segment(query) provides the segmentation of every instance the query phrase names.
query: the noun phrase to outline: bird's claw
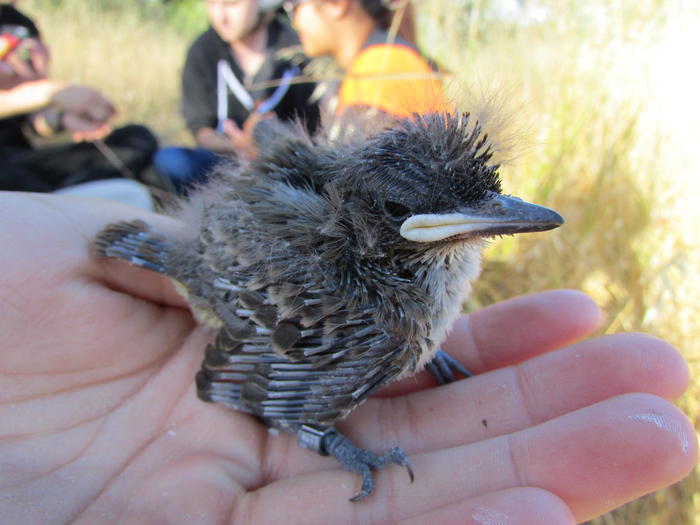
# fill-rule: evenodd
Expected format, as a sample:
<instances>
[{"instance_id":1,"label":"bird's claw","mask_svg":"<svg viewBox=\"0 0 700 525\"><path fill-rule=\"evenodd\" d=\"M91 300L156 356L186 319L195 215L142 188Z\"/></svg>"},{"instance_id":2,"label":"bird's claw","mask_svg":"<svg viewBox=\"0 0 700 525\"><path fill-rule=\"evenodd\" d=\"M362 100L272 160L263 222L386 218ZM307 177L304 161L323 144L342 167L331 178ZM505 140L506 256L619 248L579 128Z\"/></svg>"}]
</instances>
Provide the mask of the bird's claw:
<instances>
[{"instance_id":1,"label":"bird's claw","mask_svg":"<svg viewBox=\"0 0 700 525\"><path fill-rule=\"evenodd\" d=\"M407 468L411 482L412 484L414 480L414 475L412 467L406 455L400 447L395 447L378 456L369 451L357 448L348 440L340 435L344 442L338 445L343 448L345 453L349 452L350 460L341 461L342 466L347 470L357 473L362 477L362 485L361 490L357 495L350 499L351 502L356 502L361 500L368 496L373 490L376 483L371 473L371 469L380 469L390 464L396 464Z\"/></svg>"},{"instance_id":2,"label":"bird's claw","mask_svg":"<svg viewBox=\"0 0 700 525\"><path fill-rule=\"evenodd\" d=\"M304 425L298 434L315 435L321 437L320 448L317 452L330 455L340 462L344 469L360 475L362 479L362 487L360 492L349 501L356 502L362 500L372 492L375 486L375 482L370 469L381 469L393 463L407 468L411 482L414 482L414 473L411 465L406 455L400 447L395 447L378 456L367 450L357 448L351 441L332 428L319 431ZM308 438L300 439L300 444ZM304 448L314 449L314 446Z\"/></svg>"},{"instance_id":3,"label":"bird's claw","mask_svg":"<svg viewBox=\"0 0 700 525\"><path fill-rule=\"evenodd\" d=\"M474 376L457 361L442 351L438 349L433 360L427 363L425 369L429 371L439 385L443 385L457 381L454 374L456 372L466 378Z\"/></svg>"}]
</instances>

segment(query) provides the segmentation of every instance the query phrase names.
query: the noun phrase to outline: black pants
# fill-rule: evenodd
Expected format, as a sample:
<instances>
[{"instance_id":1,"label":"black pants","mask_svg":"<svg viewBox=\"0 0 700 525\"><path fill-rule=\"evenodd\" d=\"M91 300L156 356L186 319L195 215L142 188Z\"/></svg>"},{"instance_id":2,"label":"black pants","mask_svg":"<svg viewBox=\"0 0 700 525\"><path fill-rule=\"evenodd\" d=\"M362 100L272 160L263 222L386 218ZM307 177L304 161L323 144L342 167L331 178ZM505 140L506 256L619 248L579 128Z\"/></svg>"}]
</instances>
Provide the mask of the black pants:
<instances>
[{"instance_id":1,"label":"black pants","mask_svg":"<svg viewBox=\"0 0 700 525\"><path fill-rule=\"evenodd\" d=\"M10 146L0 147L0 190L13 191L47 192L81 183L105 179L125 177L123 171L113 163L92 143L83 142L74 144L53 146L37 149ZM132 175L138 177L150 165L152 157L157 148L157 140L146 127L135 125L130 125L115 130L103 141Z\"/></svg>"}]
</instances>

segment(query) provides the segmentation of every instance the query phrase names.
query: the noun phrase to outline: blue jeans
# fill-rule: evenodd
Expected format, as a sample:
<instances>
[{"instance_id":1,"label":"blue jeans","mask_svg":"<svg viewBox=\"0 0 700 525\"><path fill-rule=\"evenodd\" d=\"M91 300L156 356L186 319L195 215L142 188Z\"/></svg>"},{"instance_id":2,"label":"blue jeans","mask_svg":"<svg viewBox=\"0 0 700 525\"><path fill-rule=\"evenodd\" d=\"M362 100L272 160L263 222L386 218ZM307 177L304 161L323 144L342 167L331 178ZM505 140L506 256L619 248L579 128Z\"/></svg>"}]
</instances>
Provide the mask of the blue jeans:
<instances>
[{"instance_id":1,"label":"blue jeans","mask_svg":"<svg viewBox=\"0 0 700 525\"><path fill-rule=\"evenodd\" d=\"M179 194L183 194L197 185L206 182L209 173L221 158L211 151L201 148L192 149L181 147L167 147L159 149L154 155L152 163L155 170L160 177L171 180Z\"/></svg>"}]
</instances>

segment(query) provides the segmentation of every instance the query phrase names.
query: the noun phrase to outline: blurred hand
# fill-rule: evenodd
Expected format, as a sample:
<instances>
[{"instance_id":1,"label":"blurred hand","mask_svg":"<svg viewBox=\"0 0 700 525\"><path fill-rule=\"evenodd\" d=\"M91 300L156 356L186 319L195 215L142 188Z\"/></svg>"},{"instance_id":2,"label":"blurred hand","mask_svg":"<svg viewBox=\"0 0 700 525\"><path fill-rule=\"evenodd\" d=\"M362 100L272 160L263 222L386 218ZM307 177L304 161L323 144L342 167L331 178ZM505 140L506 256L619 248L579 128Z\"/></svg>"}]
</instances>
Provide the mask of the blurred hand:
<instances>
[{"instance_id":1,"label":"blurred hand","mask_svg":"<svg viewBox=\"0 0 700 525\"><path fill-rule=\"evenodd\" d=\"M42 78L47 78L50 58L49 48L46 45L39 41L33 40L33 44L29 46L29 55L34 71Z\"/></svg>"},{"instance_id":2,"label":"blurred hand","mask_svg":"<svg viewBox=\"0 0 700 525\"><path fill-rule=\"evenodd\" d=\"M47 46L39 40L31 38L25 38L18 45L6 58L13 66L18 73L22 70L21 76L26 80L33 80L42 79L47 77L49 62L49 50Z\"/></svg>"},{"instance_id":3,"label":"blurred hand","mask_svg":"<svg viewBox=\"0 0 700 525\"><path fill-rule=\"evenodd\" d=\"M581 341L601 324L601 311L588 297L573 291L546 292L506 301L460 319L443 348L478 376L436 389L425 372L393 385L367 401L337 427L357 444L378 452L400 444L409 455L417 478L411 486L405 469L389 467L376 473L377 489L360 504L347 501L360 490L360 478L343 470L335 461L300 449L292 435L272 436L256 418L197 400L193 379L212 331L197 326L169 279L117 261L90 258L90 240L106 223L139 217L165 233L181 232L183 225L172 219L102 201L42 195L0 193L0 335L0 514L4 525L36 523L334 523L448 523L570 524L586 520L644 494L673 483L691 471L697 458L696 433L687 419L670 401L682 393L689 381L687 366L677 351L662 340L639 334L623 334Z\"/></svg>"},{"instance_id":4,"label":"blurred hand","mask_svg":"<svg viewBox=\"0 0 700 525\"><path fill-rule=\"evenodd\" d=\"M20 41L18 45L3 58L0 62L0 89L10 89L15 86L25 82L46 78L48 68L49 56L48 48L41 42L35 39L29 38L25 38Z\"/></svg>"},{"instance_id":5,"label":"blurred hand","mask_svg":"<svg viewBox=\"0 0 700 525\"><path fill-rule=\"evenodd\" d=\"M250 161L256 158L258 149L253 139L253 131L255 127L261 120L269 118L274 118L274 113L270 112L263 114L257 112L253 112L244 123L242 128L239 128L237 124L231 119L226 120L224 127L224 133L234 144L236 152L241 159L245 161Z\"/></svg>"},{"instance_id":6,"label":"blurred hand","mask_svg":"<svg viewBox=\"0 0 700 525\"><path fill-rule=\"evenodd\" d=\"M63 126L66 131L71 134L72 139L75 143L83 141L90 142L103 138L111 132L111 125L104 123L94 122L87 120L76 114L72 113L65 113L62 120Z\"/></svg>"},{"instance_id":7,"label":"blurred hand","mask_svg":"<svg viewBox=\"0 0 700 525\"><path fill-rule=\"evenodd\" d=\"M16 75L12 66L3 60L0 60L0 91L5 91L9 90L24 82Z\"/></svg>"},{"instance_id":8,"label":"blurred hand","mask_svg":"<svg viewBox=\"0 0 700 525\"><path fill-rule=\"evenodd\" d=\"M99 92L91 88L75 86L69 86L59 91L52 96L50 103L55 108L72 114L77 118L73 121L76 125L78 120L98 126L105 124L116 112L115 108L108 99Z\"/></svg>"}]
</instances>

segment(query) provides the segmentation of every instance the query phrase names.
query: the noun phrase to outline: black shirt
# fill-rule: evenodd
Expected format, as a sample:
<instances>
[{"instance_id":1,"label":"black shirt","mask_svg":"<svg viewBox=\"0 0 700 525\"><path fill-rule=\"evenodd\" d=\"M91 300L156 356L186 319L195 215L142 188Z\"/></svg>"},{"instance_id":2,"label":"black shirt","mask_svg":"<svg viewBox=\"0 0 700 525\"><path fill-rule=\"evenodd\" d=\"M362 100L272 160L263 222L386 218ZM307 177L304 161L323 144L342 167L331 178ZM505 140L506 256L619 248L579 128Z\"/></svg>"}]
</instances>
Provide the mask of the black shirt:
<instances>
[{"instance_id":1,"label":"black shirt","mask_svg":"<svg viewBox=\"0 0 700 525\"><path fill-rule=\"evenodd\" d=\"M268 39L266 56L260 69L252 79L247 79L234 57L231 47L211 27L198 38L189 49L182 76L183 99L181 109L188 127L193 134L205 127L217 129L218 120L218 62L224 59L234 75L256 102L261 102L271 97L277 88L275 86L263 89L251 90L246 86L282 78L286 70L294 70L293 58L278 56L278 50L299 45L299 39L294 31L277 20L273 20L268 27ZM282 120L293 120L298 116L305 120L309 131L313 132L320 118L319 104L308 101L316 86L312 83L291 84L283 99L274 107L275 114ZM229 89L227 100L228 109L227 116L241 126L251 113Z\"/></svg>"},{"instance_id":2,"label":"black shirt","mask_svg":"<svg viewBox=\"0 0 700 525\"><path fill-rule=\"evenodd\" d=\"M24 28L28 31L31 38L40 39L40 34L35 24L27 17L15 9L12 5L0 5L0 34L8 32L14 34L18 27ZM7 145L29 147L29 143L26 138L22 130L22 123L25 117L19 116L2 119L0 119L0 146Z\"/></svg>"}]
</instances>

